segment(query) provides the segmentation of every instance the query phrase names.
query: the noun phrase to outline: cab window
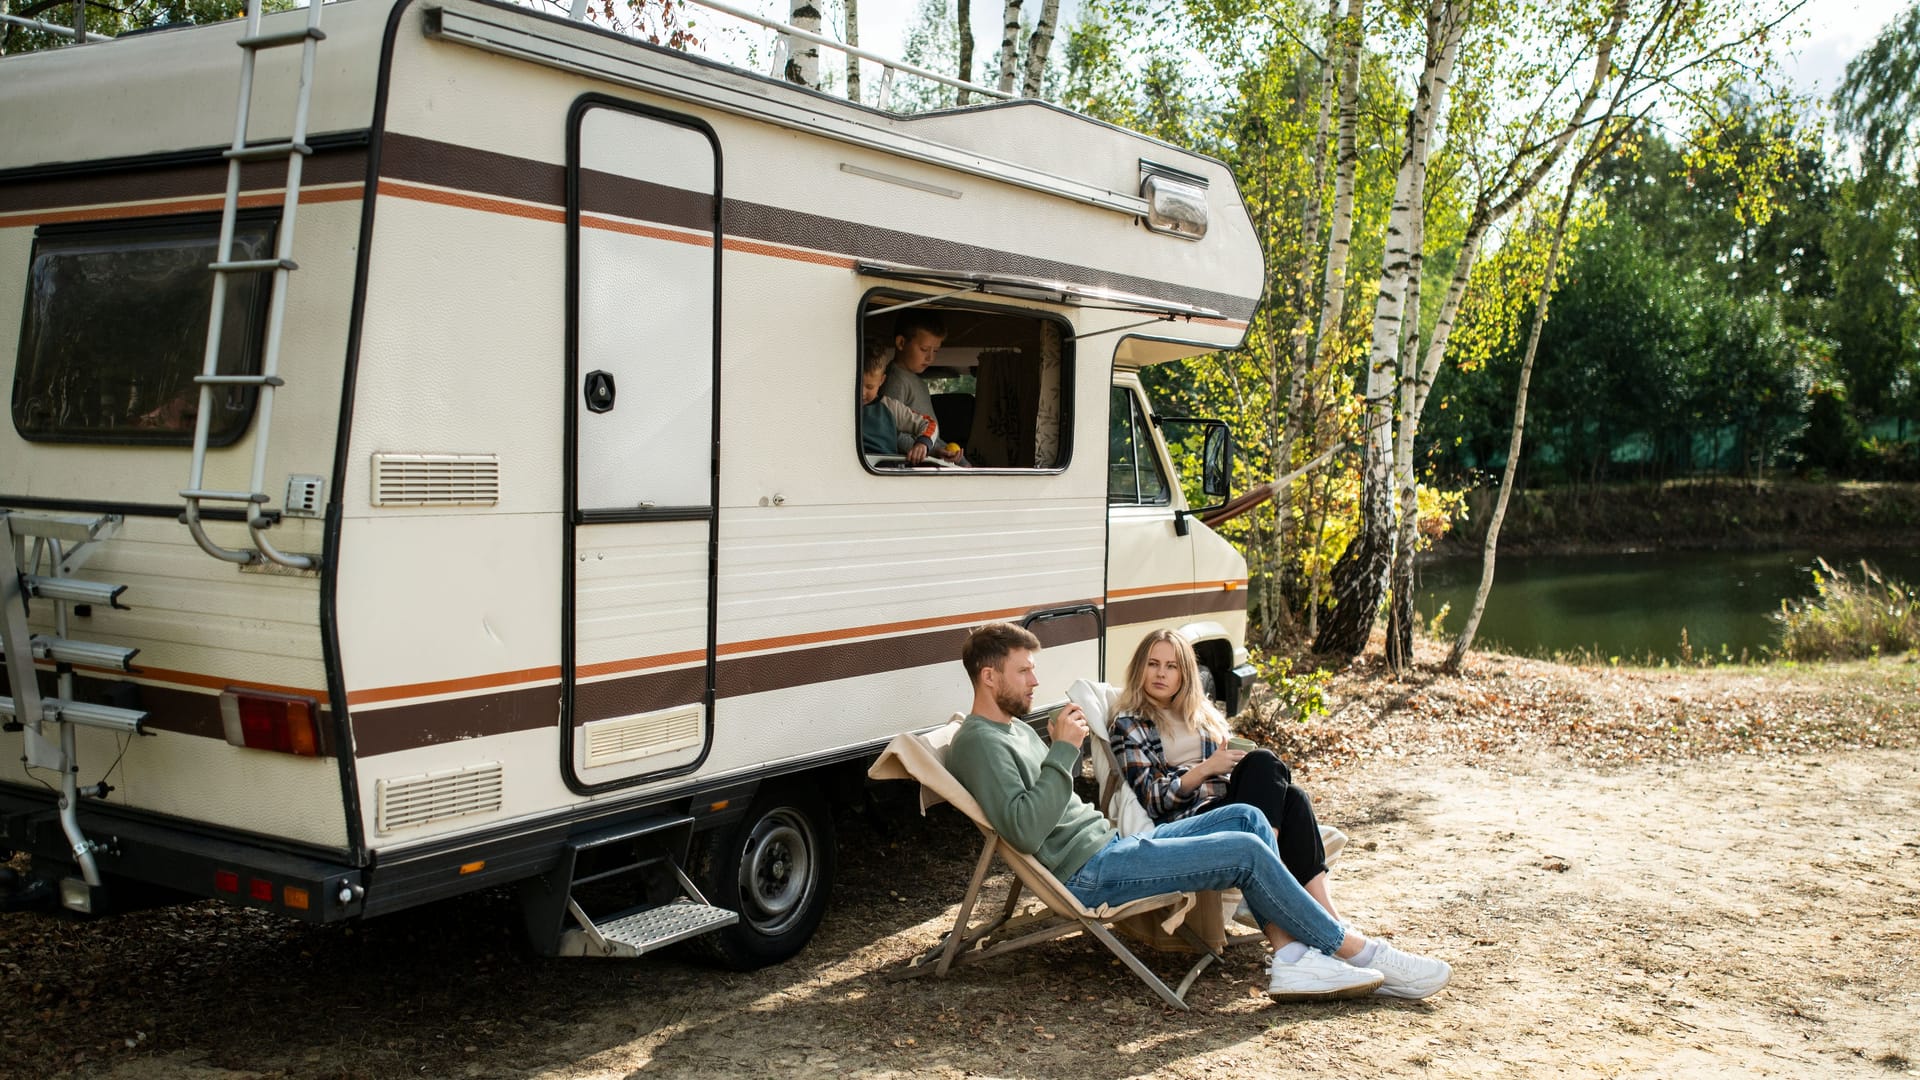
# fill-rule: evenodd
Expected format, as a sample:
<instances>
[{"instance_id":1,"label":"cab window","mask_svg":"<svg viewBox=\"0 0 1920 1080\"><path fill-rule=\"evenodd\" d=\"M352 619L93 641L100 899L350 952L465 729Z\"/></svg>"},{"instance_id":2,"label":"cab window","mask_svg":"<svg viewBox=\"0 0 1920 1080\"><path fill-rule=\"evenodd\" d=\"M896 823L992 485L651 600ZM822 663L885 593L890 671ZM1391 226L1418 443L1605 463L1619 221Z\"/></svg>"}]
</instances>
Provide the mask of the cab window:
<instances>
[{"instance_id":1,"label":"cab window","mask_svg":"<svg viewBox=\"0 0 1920 1080\"><path fill-rule=\"evenodd\" d=\"M1124 386L1111 389L1109 453L1109 505L1167 505L1170 501L1169 488L1155 449L1150 424L1136 396Z\"/></svg>"}]
</instances>

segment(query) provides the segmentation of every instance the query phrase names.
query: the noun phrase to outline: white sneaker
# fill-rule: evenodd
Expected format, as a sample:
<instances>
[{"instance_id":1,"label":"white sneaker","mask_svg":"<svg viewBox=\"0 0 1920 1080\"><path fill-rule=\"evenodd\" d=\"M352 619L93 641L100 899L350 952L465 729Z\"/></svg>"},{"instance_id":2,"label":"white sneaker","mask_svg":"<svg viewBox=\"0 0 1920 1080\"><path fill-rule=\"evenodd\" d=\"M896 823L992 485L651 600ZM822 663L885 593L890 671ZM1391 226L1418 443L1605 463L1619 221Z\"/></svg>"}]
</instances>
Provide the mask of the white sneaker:
<instances>
[{"instance_id":1,"label":"white sneaker","mask_svg":"<svg viewBox=\"0 0 1920 1080\"><path fill-rule=\"evenodd\" d=\"M1384 981L1375 992L1380 995L1415 1000L1429 997L1447 985L1451 975L1451 966L1444 961L1398 950L1385 941L1376 939L1376 948L1368 964L1384 976Z\"/></svg>"},{"instance_id":2,"label":"white sneaker","mask_svg":"<svg viewBox=\"0 0 1920 1080\"><path fill-rule=\"evenodd\" d=\"M1358 967L1309 947L1298 960L1288 963L1276 956L1271 966L1268 996L1276 1001L1329 1000L1365 996L1383 985L1384 977L1379 970Z\"/></svg>"}]
</instances>

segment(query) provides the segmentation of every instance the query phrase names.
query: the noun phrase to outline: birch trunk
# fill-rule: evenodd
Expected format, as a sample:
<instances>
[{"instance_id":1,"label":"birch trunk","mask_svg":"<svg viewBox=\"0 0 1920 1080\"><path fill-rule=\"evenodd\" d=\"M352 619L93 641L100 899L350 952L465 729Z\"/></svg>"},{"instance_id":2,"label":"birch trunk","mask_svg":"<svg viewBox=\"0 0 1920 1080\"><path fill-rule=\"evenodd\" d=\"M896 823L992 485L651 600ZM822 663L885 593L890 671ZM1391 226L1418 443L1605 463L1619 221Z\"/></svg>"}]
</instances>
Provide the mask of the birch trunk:
<instances>
[{"instance_id":1,"label":"birch trunk","mask_svg":"<svg viewBox=\"0 0 1920 1080\"><path fill-rule=\"evenodd\" d=\"M1395 187L1365 383L1365 449L1360 528L1334 569L1332 604L1313 647L1315 651L1350 658L1364 650L1391 566L1394 506L1392 483L1394 370L1401 351L1410 273L1416 268L1415 243L1419 230L1414 217L1423 213L1425 171L1432 133L1445 108L1451 73L1466 26L1467 5L1434 0L1427 17L1427 56L1414 107L1408 114L1406 144Z\"/></svg>"},{"instance_id":2,"label":"birch trunk","mask_svg":"<svg viewBox=\"0 0 1920 1080\"><path fill-rule=\"evenodd\" d=\"M1628 11L1624 0L1614 0L1609 22L1596 41L1590 81L1570 119L1543 148L1524 148L1502 167L1493 191L1482 193L1475 206L1426 355L1414 364L1411 349L1402 365L1398 423L1395 438L1394 484L1399 497L1399 518L1391 578L1388 661L1394 672L1403 672L1412 664L1413 574L1418 537L1418 479L1414 470L1414 452L1421 417L1445 353L1471 274L1489 228L1531 194L1562 157L1592 109L1613 71L1612 56ZM1532 167L1519 175L1528 153L1540 152ZM1509 182L1512 188L1502 193L1499 188Z\"/></svg>"},{"instance_id":3,"label":"birch trunk","mask_svg":"<svg viewBox=\"0 0 1920 1080\"><path fill-rule=\"evenodd\" d=\"M999 75L996 88L1004 93L1011 93L1014 87L1018 63L1018 41L1023 0L1004 0L1003 36L999 56Z\"/></svg>"},{"instance_id":4,"label":"birch trunk","mask_svg":"<svg viewBox=\"0 0 1920 1080\"><path fill-rule=\"evenodd\" d=\"M1315 346L1315 364L1324 364L1338 337L1338 328L1344 313L1346 270L1350 254L1356 172L1358 160L1357 131L1359 112L1358 87L1360 66L1364 47L1364 0L1350 0L1341 38L1344 64L1339 79L1339 118L1333 204L1329 221L1328 253Z\"/></svg>"},{"instance_id":5,"label":"birch trunk","mask_svg":"<svg viewBox=\"0 0 1920 1080\"><path fill-rule=\"evenodd\" d=\"M1523 444L1527 399L1531 374L1550 301L1558 262L1563 251L1572 203L1588 166L1597 155L1591 153L1574 168L1557 212L1553 237L1519 374L1507 458L1483 545L1483 567L1473 602L1461 631L1451 648L1443 669L1450 674L1458 674L1472 645L1494 578L1499 533L1510 498Z\"/></svg>"},{"instance_id":6,"label":"birch trunk","mask_svg":"<svg viewBox=\"0 0 1920 1080\"><path fill-rule=\"evenodd\" d=\"M1411 428L1403 421L1413 408L1420 356L1420 327L1424 230L1424 216L1417 214L1412 218L1411 257L1407 288L1406 319L1410 321L1401 334L1402 347L1399 359L1398 408L1403 419L1394 439L1393 483L1397 501L1397 516L1390 581L1386 656L1390 670L1397 674L1405 673L1412 665L1412 617L1413 555L1416 544L1418 517L1417 486L1413 478Z\"/></svg>"},{"instance_id":7,"label":"birch trunk","mask_svg":"<svg viewBox=\"0 0 1920 1080\"><path fill-rule=\"evenodd\" d=\"M850 52L846 57L847 100L857 104L861 102L861 81L860 60ZM859 40L858 0L846 0L845 25L845 39L848 46L857 48Z\"/></svg>"},{"instance_id":8,"label":"birch trunk","mask_svg":"<svg viewBox=\"0 0 1920 1080\"><path fill-rule=\"evenodd\" d=\"M958 79L963 82L973 81L974 39L971 23L971 0L957 0L957 21L959 57ZM970 91L964 88L958 90L957 104L964 107L970 103Z\"/></svg>"},{"instance_id":9,"label":"birch trunk","mask_svg":"<svg viewBox=\"0 0 1920 1080\"><path fill-rule=\"evenodd\" d=\"M1022 97L1037 99L1041 97L1046 64L1055 33L1059 4L1059 0L1043 0L1035 29L1028 41Z\"/></svg>"},{"instance_id":10,"label":"birch trunk","mask_svg":"<svg viewBox=\"0 0 1920 1080\"><path fill-rule=\"evenodd\" d=\"M814 42L793 38L788 38L788 59L785 72L786 81L810 88L818 88L820 84L820 46ZM793 27L816 34L820 32L822 21L820 11L811 0L792 0L789 21Z\"/></svg>"}]
</instances>

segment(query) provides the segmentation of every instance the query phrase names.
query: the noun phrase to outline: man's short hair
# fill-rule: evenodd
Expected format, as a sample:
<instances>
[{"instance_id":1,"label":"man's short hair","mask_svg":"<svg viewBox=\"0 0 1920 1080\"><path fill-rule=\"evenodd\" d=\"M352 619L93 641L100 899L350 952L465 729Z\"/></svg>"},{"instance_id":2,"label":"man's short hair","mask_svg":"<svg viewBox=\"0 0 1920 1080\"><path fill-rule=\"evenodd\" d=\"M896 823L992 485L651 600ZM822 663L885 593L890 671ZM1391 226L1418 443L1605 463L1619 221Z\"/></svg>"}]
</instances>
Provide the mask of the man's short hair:
<instances>
[{"instance_id":1,"label":"man's short hair","mask_svg":"<svg viewBox=\"0 0 1920 1080\"><path fill-rule=\"evenodd\" d=\"M970 680L977 683L981 671L989 667L997 668L1011 652L1022 649L1033 651L1040 649L1041 643L1036 636L1024 628L1009 623L997 622L981 625L970 632L963 647L961 660Z\"/></svg>"},{"instance_id":2,"label":"man's short hair","mask_svg":"<svg viewBox=\"0 0 1920 1080\"><path fill-rule=\"evenodd\" d=\"M894 327L896 337L911 341L916 332L923 330L938 338L944 339L947 335L946 325L943 318L936 312L921 307L911 309L898 316Z\"/></svg>"}]
</instances>

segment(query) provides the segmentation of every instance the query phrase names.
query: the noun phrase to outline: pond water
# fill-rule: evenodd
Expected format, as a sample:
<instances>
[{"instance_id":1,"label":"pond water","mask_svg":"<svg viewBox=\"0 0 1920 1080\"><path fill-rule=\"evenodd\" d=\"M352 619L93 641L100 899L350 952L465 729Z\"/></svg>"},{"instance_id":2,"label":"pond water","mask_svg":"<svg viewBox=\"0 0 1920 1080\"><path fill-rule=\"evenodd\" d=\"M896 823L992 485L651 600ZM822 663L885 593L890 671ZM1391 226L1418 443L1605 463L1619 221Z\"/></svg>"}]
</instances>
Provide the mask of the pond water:
<instances>
[{"instance_id":1,"label":"pond water","mask_svg":"<svg viewBox=\"0 0 1920 1080\"><path fill-rule=\"evenodd\" d=\"M1778 640L1771 614L1778 611L1782 598L1812 596L1815 555L1853 576L1862 557L1883 572L1911 584L1920 584L1920 546L1904 549L1844 552L1672 552L1563 556L1499 556L1495 582L1476 637L1476 645L1529 655L1589 649L1602 656L1679 658L1683 629L1695 657L1708 653L1739 657L1744 649L1755 658ZM1479 558L1433 561L1420 566L1415 605L1424 626L1444 604L1451 606L1441 626L1444 634L1462 629L1481 573Z\"/></svg>"}]
</instances>

